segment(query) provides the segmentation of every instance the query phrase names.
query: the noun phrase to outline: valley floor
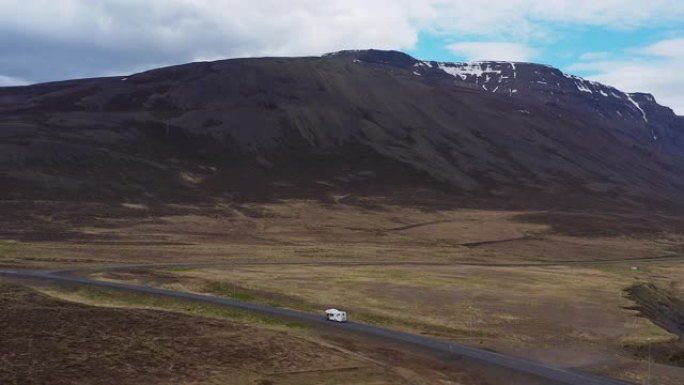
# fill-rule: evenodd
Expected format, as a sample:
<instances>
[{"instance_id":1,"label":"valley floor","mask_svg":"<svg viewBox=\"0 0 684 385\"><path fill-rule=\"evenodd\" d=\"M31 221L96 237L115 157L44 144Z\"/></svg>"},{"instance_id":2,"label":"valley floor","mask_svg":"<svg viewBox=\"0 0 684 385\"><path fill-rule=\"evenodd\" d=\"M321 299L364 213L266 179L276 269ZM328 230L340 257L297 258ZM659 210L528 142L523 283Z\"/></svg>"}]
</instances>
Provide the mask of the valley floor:
<instances>
[{"instance_id":1,"label":"valley floor","mask_svg":"<svg viewBox=\"0 0 684 385\"><path fill-rule=\"evenodd\" d=\"M3 218L0 251L0 267L19 269L66 269L92 266L95 270L78 272L92 277L235 298L314 312L331 307L346 309L354 320L482 347L561 367L574 368L639 382L645 381L650 360L652 384L678 384L684 382L684 347L667 329L667 319L644 317L640 309L650 304L634 301L627 289L646 284L673 298L684 294L684 226L677 217L629 212L518 212L466 209L407 208L383 204L382 198L347 204L342 196L336 205L301 200L264 204L217 204L213 206L125 204L72 204L52 202L2 202ZM339 383L340 377L359 384L403 383L493 383L491 378L442 359L341 335L327 341L308 328L235 313L230 314L107 291L40 285L30 289L6 283L2 287L3 309L16 309L2 314L2 339L10 348L1 353L0 380L19 383L40 383L45 373L57 373L76 380L87 372L103 378L80 383L107 383L105 377L128 383L150 383L134 373L157 373L161 383L244 383L248 384ZM88 369L86 357L95 357L124 378ZM103 270L102 265L146 264L154 265ZM194 334L200 336L191 342L169 343ZM120 319L117 325L102 326L105 318ZM248 361L220 361L238 355ZM43 337L51 343L26 345ZM235 329L250 329L237 339ZM675 314L677 309L661 309L662 314ZM108 334L122 343L107 343ZM149 363L139 357L156 357Z\"/></svg>"}]
</instances>

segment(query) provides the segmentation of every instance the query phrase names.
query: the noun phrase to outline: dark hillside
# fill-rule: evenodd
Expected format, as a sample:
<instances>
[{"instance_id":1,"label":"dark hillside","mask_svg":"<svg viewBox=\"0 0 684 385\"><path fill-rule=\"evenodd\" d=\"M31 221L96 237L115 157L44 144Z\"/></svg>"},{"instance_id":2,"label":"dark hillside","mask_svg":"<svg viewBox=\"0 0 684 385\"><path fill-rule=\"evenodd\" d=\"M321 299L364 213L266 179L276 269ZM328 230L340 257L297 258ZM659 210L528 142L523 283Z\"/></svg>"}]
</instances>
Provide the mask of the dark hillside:
<instances>
[{"instance_id":1,"label":"dark hillside","mask_svg":"<svg viewBox=\"0 0 684 385\"><path fill-rule=\"evenodd\" d=\"M625 94L613 88L576 78L549 67L522 63L449 63L421 62L399 52L372 51L345 51L320 57L243 59L181 65L123 77L77 80L24 87L0 88L0 177L4 199L132 200L139 199L170 201L221 199L258 200L292 197L326 199L335 194L383 195L403 202L423 198L457 204L541 207L587 207L610 204L617 206L682 207L684 182L683 120L646 94Z\"/></svg>"}]
</instances>

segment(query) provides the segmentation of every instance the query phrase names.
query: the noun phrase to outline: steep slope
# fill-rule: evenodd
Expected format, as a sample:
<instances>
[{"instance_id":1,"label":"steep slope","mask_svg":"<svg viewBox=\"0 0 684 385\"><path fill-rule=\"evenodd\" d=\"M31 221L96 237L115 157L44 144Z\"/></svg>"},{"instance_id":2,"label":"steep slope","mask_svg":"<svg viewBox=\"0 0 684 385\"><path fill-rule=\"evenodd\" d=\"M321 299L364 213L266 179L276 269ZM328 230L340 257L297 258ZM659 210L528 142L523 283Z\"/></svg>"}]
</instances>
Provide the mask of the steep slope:
<instances>
[{"instance_id":1,"label":"steep slope","mask_svg":"<svg viewBox=\"0 0 684 385\"><path fill-rule=\"evenodd\" d=\"M322 57L243 59L181 65L123 77L78 80L0 90L0 182L7 187L4 198L205 200L210 199L269 199L294 196L323 198L334 194L399 195L412 199L437 193L447 202L549 207L606 204L682 205L684 161L682 120L647 94L628 95L610 87L584 81L546 66L518 63L478 63L470 64L423 62L396 51L343 51Z\"/></svg>"},{"instance_id":2,"label":"steep slope","mask_svg":"<svg viewBox=\"0 0 684 385\"><path fill-rule=\"evenodd\" d=\"M441 71L451 74L459 84L495 93L516 97L536 100L548 106L561 108L576 114L578 118L585 117L641 139L649 138L655 141L660 137L668 135L671 130L681 130L681 125L677 127L677 117L671 109L658 105L652 95L643 93L627 94L613 87L564 73L557 69L539 64L504 62L445 63L433 62L418 62L414 64L418 73ZM663 140L662 145L679 144ZM676 139L677 135L670 135L668 139Z\"/></svg>"}]
</instances>

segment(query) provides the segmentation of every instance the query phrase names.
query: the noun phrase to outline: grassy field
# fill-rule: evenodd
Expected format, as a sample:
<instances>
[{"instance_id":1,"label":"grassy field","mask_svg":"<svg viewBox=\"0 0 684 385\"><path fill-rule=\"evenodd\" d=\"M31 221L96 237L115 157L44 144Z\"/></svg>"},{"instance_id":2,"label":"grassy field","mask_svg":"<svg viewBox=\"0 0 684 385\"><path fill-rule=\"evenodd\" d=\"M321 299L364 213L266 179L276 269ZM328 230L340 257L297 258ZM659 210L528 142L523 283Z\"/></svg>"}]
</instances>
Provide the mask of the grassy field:
<instances>
[{"instance_id":1,"label":"grassy field","mask_svg":"<svg viewBox=\"0 0 684 385\"><path fill-rule=\"evenodd\" d=\"M135 263L222 262L221 266L142 269L93 273L93 277L216 295L315 312L334 306L348 310L353 319L501 351L558 366L579 368L642 382L647 362L642 352L648 344L657 344L663 355L653 369L653 384L684 384L684 370L667 357L682 351L671 334L641 315L624 290L638 283L654 283L684 294L684 229L676 219L656 214L645 218L633 213L566 213L391 207L378 200L362 205L329 204L307 201L283 201L278 203L202 206L167 205L160 207L131 203L114 207L94 205L75 216L16 213L31 225L13 222L16 231L0 234L0 266L18 268L47 268ZM100 291L52 291L44 291L54 297L90 305L174 311L190 317L203 317L287 332L310 333L306 328L246 314Z\"/></svg>"},{"instance_id":2,"label":"grassy field","mask_svg":"<svg viewBox=\"0 0 684 385\"><path fill-rule=\"evenodd\" d=\"M637 342L652 338L660 340L671 338L669 334L655 327L646 319L638 318L623 290L640 277L639 273L630 275L629 267L622 267L624 274L602 271L601 267L499 267L428 265L386 266L294 265L257 266L195 269L172 273L178 278L172 281L161 279L151 283L170 288L206 293L320 312L327 307L336 306L348 309L357 320L377 322L424 333L446 333L453 338L469 338L473 336L495 343L507 342L514 346L555 346L559 344L589 344L595 341L610 342L617 347L626 341ZM104 273L98 277L120 280L145 279L135 275ZM142 272L143 278L155 275Z\"/></svg>"},{"instance_id":3,"label":"grassy field","mask_svg":"<svg viewBox=\"0 0 684 385\"><path fill-rule=\"evenodd\" d=\"M58 300L21 287L0 284L0 298L3 310L0 319L3 343L0 347L0 382L4 384L169 384L274 384L335 384L341 379L350 378L357 384L400 384L407 383L402 377L363 357L292 333L261 327L251 319L243 319L239 322L222 320L226 314L205 309L187 308L182 305L120 295L116 293L78 291L67 294L73 299L80 296L91 302L106 302L117 307L96 307ZM186 312L212 316L193 316L165 311L141 309L137 306L159 308L174 307Z\"/></svg>"},{"instance_id":4,"label":"grassy field","mask_svg":"<svg viewBox=\"0 0 684 385\"><path fill-rule=\"evenodd\" d=\"M337 333L333 330L321 331L264 317L208 306L198 306L175 300L128 294L115 291L42 286L38 290L0 282L0 304L3 309L0 319L2 343L0 347L0 382L4 384L128 384L303 385L312 384L321 385L352 384L358 385L411 384L423 385L442 384L478 385L499 382L503 377L512 385L541 385L537 382L461 360L455 361L384 341Z\"/></svg>"},{"instance_id":5,"label":"grassy field","mask_svg":"<svg viewBox=\"0 0 684 385\"><path fill-rule=\"evenodd\" d=\"M646 221L642 227L624 229L624 233L606 230L612 225L617 229L625 227L623 223L640 223L640 218L607 215L602 217L595 213L539 217L542 213L461 209L425 209L389 206L374 201L372 208L340 204L327 204L305 201L284 201L277 204L216 205L209 207L169 205L153 209L146 206L85 204L76 208L64 207L62 217L42 214L41 210L55 211L51 204L36 204L24 210L0 205L3 210L18 210L15 214L2 219L2 229L6 230L0 251L0 264L33 267L46 267L93 264L255 260L298 260L319 259L342 260L371 260L468 261L490 263L637 258L679 254L684 248L684 225L681 232L664 217L654 224ZM579 236L564 229L570 226L585 235Z\"/></svg>"},{"instance_id":6,"label":"grassy field","mask_svg":"<svg viewBox=\"0 0 684 385\"><path fill-rule=\"evenodd\" d=\"M330 306L347 310L353 320L380 325L505 352L561 367L576 367L638 381L645 375L643 349L647 344L670 345L676 337L640 315L624 290L637 282L647 282L657 275L662 281L681 279L682 264L652 263L635 271L630 264L575 266L501 267L432 265L367 265L363 266L331 265L322 263L306 265L249 265L224 268L172 269L95 274L98 278L143 283L174 289L222 296L319 313ZM663 378L683 379L684 370L668 368ZM671 359L663 356L663 363L672 364Z\"/></svg>"},{"instance_id":7,"label":"grassy field","mask_svg":"<svg viewBox=\"0 0 684 385\"><path fill-rule=\"evenodd\" d=\"M682 347L673 343L675 337L640 315L623 290L637 282L644 282L657 275L663 281L676 278L684 266L660 263L634 271L629 264L578 266L507 267L412 265L349 266L316 264L306 265L265 265L235 266L230 268L168 269L153 271L111 272L94 274L96 278L134 282L185 291L204 293L321 313L326 307L339 307L348 311L353 320L375 324L509 353L557 366L579 368L638 381L644 379L646 361L643 351L648 344L660 345L663 355L655 358L668 366L654 368L653 378L660 378L663 384L675 384L682 379L683 370L673 367L678 361L672 358ZM216 316L202 309L168 307L165 300L153 299L152 303L123 302L124 305L161 307L208 316ZM289 327L257 318L242 321L274 327ZM93 304L107 304L99 296ZM71 299L83 301L83 296ZM222 316L235 317L229 312Z\"/></svg>"}]
</instances>

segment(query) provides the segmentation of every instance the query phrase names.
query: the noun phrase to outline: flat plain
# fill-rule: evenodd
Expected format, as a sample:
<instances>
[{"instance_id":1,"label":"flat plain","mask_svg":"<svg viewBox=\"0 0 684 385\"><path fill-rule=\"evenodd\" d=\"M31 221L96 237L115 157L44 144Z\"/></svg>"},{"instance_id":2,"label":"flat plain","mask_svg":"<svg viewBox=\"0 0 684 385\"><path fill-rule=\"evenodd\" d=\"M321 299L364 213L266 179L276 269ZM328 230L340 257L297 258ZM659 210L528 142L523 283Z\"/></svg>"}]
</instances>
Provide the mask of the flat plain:
<instances>
[{"instance_id":1,"label":"flat plain","mask_svg":"<svg viewBox=\"0 0 684 385\"><path fill-rule=\"evenodd\" d=\"M677 218L656 213L583 211L579 212L517 211L394 206L379 198L351 201L339 196L332 202L289 200L268 203L203 205L85 204L64 207L52 202L3 202L3 240L0 244L0 264L3 268L79 269L79 275L228 297L314 312L337 306L348 311L352 319L498 351L560 367L573 368L640 382L645 381L650 366L652 384L678 384L684 380L682 344L668 327L667 314L675 314L678 303L661 300L684 295L684 227ZM3 338L16 343L44 338L46 321L37 309L49 308L61 316L49 319L49 329L62 331L58 338L67 342L24 352L17 348L3 352L0 372L9 383L31 383L24 380L84 362L84 355L113 360L110 367L126 367L130 376L121 378L96 371L87 383L107 383L105 378L130 383L149 383L151 376L136 378L133 373L158 373L159 383L233 383L276 384L341 382L364 384L401 383L497 383L492 377L453 361L376 341L362 341L354 336L295 325L238 312L226 312L116 292L21 282L33 289L19 287L3 285L4 307L22 310L3 313ZM250 357L250 340L233 329L248 328L259 348L258 369L248 360L226 364L221 356ZM120 336L126 330L157 330L155 345L136 348L139 334ZM188 325L190 343L171 344L180 325ZM126 344L89 343L80 333L95 341L109 335L127 340ZM59 352L59 366L41 358L45 348ZM646 285L653 288L652 295L632 296L630 289ZM102 317L116 319L119 330L102 329ZM656 303L674 307L671 311L642 311ZM140 355L158 357L164 364L139 360ZM111 265L152 264L115 269L102 269ZM43 369L25 363L44 362ZM269 349L270 340L279 349Z\"/></svg>"}]
</instances>

